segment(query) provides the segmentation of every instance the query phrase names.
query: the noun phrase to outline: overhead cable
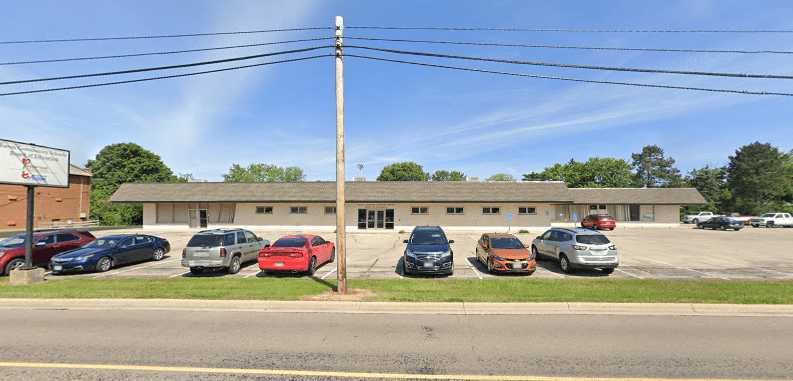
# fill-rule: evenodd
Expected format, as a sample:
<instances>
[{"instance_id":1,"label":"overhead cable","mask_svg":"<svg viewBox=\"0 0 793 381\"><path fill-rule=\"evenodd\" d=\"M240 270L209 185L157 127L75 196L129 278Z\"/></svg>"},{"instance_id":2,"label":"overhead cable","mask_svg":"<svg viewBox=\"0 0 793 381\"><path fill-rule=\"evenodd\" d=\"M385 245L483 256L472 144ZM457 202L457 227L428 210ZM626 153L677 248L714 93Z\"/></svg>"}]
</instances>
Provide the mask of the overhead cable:
<instances>
[{"instance_id":1,"label":"overhead cable","mask_svg":"<svg viewBox=\"0 0 793 381\"><path fill-rule=\"evenodd\" d=\"M388 62L414 65L437 68L502 75L520 77L588 83L655 88L696 91L737 94L746 95L761 95L765 96L772 95L793 97L793 93L743 90L708 88L684 86L653 84L629 82L598 80L591 80L568 77L541 75L509 72L445 65L393 59L352 54L344 54L349 57Z\"/></svg>"},{"instance_id":2,"label":"overhead cable","mask_svg":"<svg viewBox=\"0 0 793 381\"><path fill-rule=\"evenodd\" d=\"M744 34L759 33L793 33L793 30L787 29L609 29L587 28L528 28L506 27L445 27L423 26L345 26L345 29L393 30L402 30L443 31L485 31L508 32L548 32L571 33L740 33Z\"/></svg>"}]
</instances>

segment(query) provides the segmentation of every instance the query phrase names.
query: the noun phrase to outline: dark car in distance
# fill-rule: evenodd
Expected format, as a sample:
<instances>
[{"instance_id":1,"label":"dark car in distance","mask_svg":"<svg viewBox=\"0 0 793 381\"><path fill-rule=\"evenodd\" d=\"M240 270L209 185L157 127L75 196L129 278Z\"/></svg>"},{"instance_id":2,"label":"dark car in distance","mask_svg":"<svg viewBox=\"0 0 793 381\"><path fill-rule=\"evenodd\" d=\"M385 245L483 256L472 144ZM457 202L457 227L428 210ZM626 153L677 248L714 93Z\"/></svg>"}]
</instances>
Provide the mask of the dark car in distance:
<instances>
[{"instance_id":1,"label":"dark car in distance","mask_svg":"<svg viewBox=\"0 0 793 381\"><path fill-rule=\"evenodd\" d=\"M60 274L70 272L78 272L89 271L104 272L118 266L152 260L157 261L162 260L170 250L170 243L165 239L154 236L138 234L133 235L125 234L123 235L112 235L99 238L81 248L63 253L53 257L50 264L53 274Z\"/></svg>"},{"instance_id":2,"label":"dark car in distance","mask_svg":"<svg viewBox=\"0 0 793 381\"><path fill-rule=\"evenodd\" d=\"M403 242L407 244L403 256L403 261L402 272L407 275L414 274L453 275L453 251L451 247L453 240L448 240L442 228L438 226L416 226L412 232L409 239Z\"/></svg>"},{"instance_id":3,"label":"dark car in distance","mask_svg":"<svg viewBox=\"0 0 793 381\"><path fill-rule=\"evenodd\" d=\"M737 231L741 230L744 226L743 222L727 217L715 217L708 220L700 222L696 225L699 229L728 230L733 230Z\"/></svg>"},{"instance_id":4,"label":"dark car in distance","mask_svg":"<svg viewBox=\"0 0 793 381\"><path fill-rule=\"evenodd\" d=\"M32 254L33 266L46 267L49 263L52 257L58 254L78 248L95 240L95 238L90 232L86 231L70 229L64 229L60 230L54 230L33 232L33 249ZM25 250L26 236L23 232L0 240L0 275L8 275L10 271L25 264Z\"/></svg>"}]
</instances>

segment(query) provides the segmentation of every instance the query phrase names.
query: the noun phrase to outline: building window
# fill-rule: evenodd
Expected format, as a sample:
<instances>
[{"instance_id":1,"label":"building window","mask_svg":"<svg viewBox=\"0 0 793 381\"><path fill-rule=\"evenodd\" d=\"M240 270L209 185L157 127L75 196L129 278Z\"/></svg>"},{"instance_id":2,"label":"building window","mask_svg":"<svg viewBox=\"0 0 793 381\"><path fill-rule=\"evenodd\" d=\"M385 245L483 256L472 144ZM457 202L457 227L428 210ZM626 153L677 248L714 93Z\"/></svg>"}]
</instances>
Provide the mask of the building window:
<instances>
[{"instance_id":1,"label":"building window","mask_svg":"<svg viewBox=\"0 0 793 381\"><path fill-rule=\"evenodd\" d=\"M607 208L605 204L593 204L589 206L590 211L606 210Z\"/></svg>"},{"instance_id":2,"label":"building window","mask_svg":"<svg viewBox=\"0 0 793 381\"><path fill-rule=\"evenodd\" d=\"M460 215L464 213L464 208L462 207L448 207L447 206L446 211L447 214Z\"/></svg>"},{"instance_id":3,"label":"building window","mask_svg":"<svg viewBox=\"0 0 793 381\"><path fill-rule=\"evenodd\" d=\"M256 209L256 214L273 214L273 207L267 206L257 206Z\"/></svg>"},{"instance_id":4,"label":"building window","mask_svg":"<svg viewBox=\"0 0 793 381\"><path fill-rule=\"evenodd\" d=\"M411 214L418 215L424 215L429 214L428 209L428 207L412 207L411 210Z\"/></svg>"},{"instance_id":5,"label":"building window","mask_svg":"<svg viewBox=\"0 0 793 381\"><path fill-rule=\"evenodd\" d=\"M307 214L307 207L303 206L292 206L294 207L290 207L290 214Z\"/></svg>"},{"instance_id":6,"label":"building window","mask_svg":"<svg viewBox=\"0 0 793 381\"><path fill-rule=\"evenodd\" d=\"M483 207L482 212L482 213L487 215L494 214L500 214L500 208L498 207Z\"/></svg>"},{"instance_id":7,"label":"building window","mask_svg":"<svg viewBox=\"0 0 793 381\"><path fill-rule=\"evenodd\" d=\"M518 210L520 215L536 215L536 208L534 207L519 207Z\"/></svg>"},{"instance_id":8,"label":"building window","mask_svg":"<svg viewBox=\"0 0 793 381\"><path fill-rule=\"evenodd\" d=\"M326 206L324 209L326 215L335 215L337 210L335 206Z\"/></svg>"}]
</instances>

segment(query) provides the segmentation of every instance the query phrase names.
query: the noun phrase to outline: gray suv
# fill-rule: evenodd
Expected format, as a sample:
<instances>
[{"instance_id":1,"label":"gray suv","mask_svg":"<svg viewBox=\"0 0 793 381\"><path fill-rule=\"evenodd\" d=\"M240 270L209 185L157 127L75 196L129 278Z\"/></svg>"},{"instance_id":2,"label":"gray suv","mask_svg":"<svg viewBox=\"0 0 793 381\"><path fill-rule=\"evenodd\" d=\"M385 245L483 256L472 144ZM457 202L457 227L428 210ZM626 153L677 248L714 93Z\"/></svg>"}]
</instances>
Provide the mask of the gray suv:
<instances>
[{"instance_id":1,"label":"gray suv","mask_svg":"<svg viewBox=\"0 0 793 381\"><path fill-rule=\"evenodd\" d=\"M599 232L581 228L552 228L534 239L531 247L532 253L536 256L547 256L557 260L562 271L569 274L578 269L598 269L606 274L611 274L619 264L619 255L616 247L606 236Z\"/></svg>"},{"instance_id":2,"label":"gray suv","mask_svg":"<svg viewBox=\"0 0 793 381\"><path fill-rule=\"evenodd\" d=\"M230 275L239 272L243 263L255 261L261 248L269 247L269 241L260 238L250 231L242 229L216 229L203 231L196 234L190 239L182 253L182 266L190 268L191 273L199 274L209 269L225 269Z\"/></svg>"}]
</instances>

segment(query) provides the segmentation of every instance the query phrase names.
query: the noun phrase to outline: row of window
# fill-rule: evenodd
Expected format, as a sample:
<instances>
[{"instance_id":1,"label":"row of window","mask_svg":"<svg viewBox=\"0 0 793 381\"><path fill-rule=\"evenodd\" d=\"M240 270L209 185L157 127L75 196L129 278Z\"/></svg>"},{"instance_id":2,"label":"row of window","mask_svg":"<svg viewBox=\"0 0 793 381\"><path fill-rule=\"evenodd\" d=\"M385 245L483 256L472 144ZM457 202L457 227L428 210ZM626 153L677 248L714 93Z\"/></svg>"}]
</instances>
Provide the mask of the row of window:
<instances>
[{"instance_id":1,"label":"row of window","mask_svg":"<svg viewBox=\"0 0 793 381\"><path fill-rule=\"evenodd\" d=\"M501 214L501 207L482 207L482 214L489 215L496 215ZM536 215L536 207L518 207L518 214L523 215ZM464 207L446 207L446 214L455 215L461 215L465 213ZM429 214L429 207L411 207L411 214Z\"/></svg>"},{"instance_id":2,"label":"row of window","mask_svg":"<svg viewBox=\"0 0 793 381\"><path fill-rule=\"evenodd\" d=\"M308 214L308 208L304 206L291 206L290 209L290 214ZM273 214L273 207L269 206L256 206L256 214ZM332 206L325 206L324 209L325 214L332 215L336 215L336 207Z\"/></svg>"},{"instance_id":3,"label":"row of window","mask_svg":"<svg viewBox=\"0 0 793 381\"><path fill-rule=\"evenodd\" d=\"M496 215L501 214L501 207L482 207L482 214L489 215ZM536 207L518 207L518 214L523 215L536 215ZM411 207L411 214L418 215L429 215L429 207ZM465 213L464 207L446 207L446 214L455 215L461 215ZM273 207L269 206L256 206L256 214L273 214ZM307 214L308 208L304 206L292 206L290 209L290 214ZM336 207L332 206L327 206L323 208L326 215L336 215Z\"/></svg>"}]
</instances>

